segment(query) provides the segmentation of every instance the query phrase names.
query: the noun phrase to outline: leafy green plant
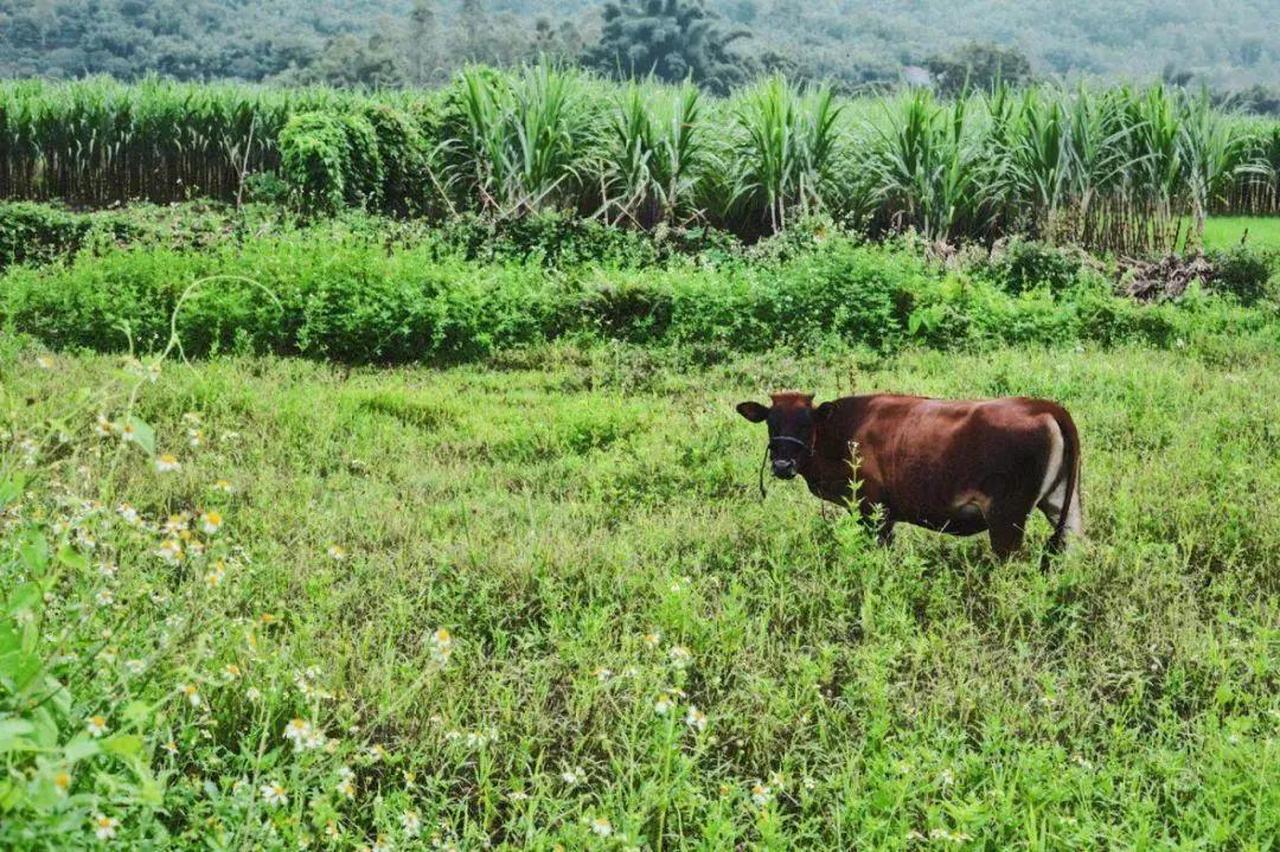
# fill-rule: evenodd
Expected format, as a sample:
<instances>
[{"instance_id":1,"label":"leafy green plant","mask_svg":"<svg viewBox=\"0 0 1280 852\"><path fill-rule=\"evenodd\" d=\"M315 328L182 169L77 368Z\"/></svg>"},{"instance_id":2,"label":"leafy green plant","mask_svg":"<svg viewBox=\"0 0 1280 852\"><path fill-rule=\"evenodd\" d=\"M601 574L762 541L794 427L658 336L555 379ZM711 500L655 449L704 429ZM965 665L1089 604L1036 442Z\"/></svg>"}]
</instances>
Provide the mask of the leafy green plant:
<instances>
[{"instance_id":1,"label":"leafy green plant","mask_svg":"<svg viewBox=\"0 0 1280 852\"><path fill-rule=\"evenodd\" d=\"M1274 284L1280 272L1280 256L1274 251L1258 250L1243 246L1237 246L1230 249L1212 251L1207 254L1214 268L1213 290L1231 294L1246 304L1252 304L1276 294Z\"/></svg>"},{"instance_id":2,"label":"leafy green plant","mask_svg":"<svg viewBox=\"0 0 1280 852\"><path fill-rule=\"evenodd\" d=\"M894 352L923 328L935 328L929 342L941 348L997 343L1071 344L1083 341L1142 341L1163 346L1176 337L1265 336L1275 321L1266 311L1207 295L1166 306L1135 306L1073 254L1037 244L1012 246L1003 257L956 286L912 249L864 245L831 229L792 247L764 245L752 252L662 255L640 235L600 224L544 215L498 226L481 219L431 240L388 241L380 231L328 226L221 244L204 253L163 247L105 248L93 257L82 254L66 266L12 269L0 279L0 323L58 346L118 351L131 339L141 352L164 347L171 333L169 318L188 282L219 275L216 283L191 295L175 329L189 356L226 352L267 352L354 362L463 362L565 338L620 339L657 345L715 346L728 351L766 351L779 347L801 349L833 340ZM1089 312L1103 309L1127 323L1123 333L1106 317L1092 323ZM260 282L279 302L266 300L246 280ZM959 331L948 337L941 315L952 317Z\"/></svg>"},{"instance_id":3,"label":"leafy green plant","mask_svg":"<svg viewBox=\"0 0 1280 852\"><path fill-rule=\"evenodd\" d=\"M738 136L732 151L732 173L736 184L729 205L742 208L747 219L762 220L771 234L786 227L788 211L794 210L801 217L822 211L830 191L839 135L837 123L841 109L828 86L801 93L780 77L774 76L742 96L734 115Z\"/></svg>"},{"instance_id":4,"label":"leafy green plant","mask_svg":"<svg viewBox=\"0 0 1280 852\"><path fill-rule=\"evenodd\" d=\"M335 212L346 200L350 165L350 151L345 125L339 118L326 113L310 112L293 116L280 133L281 175L292 187L296 202L304 211L326 213ZM352 193L360 191L357 186Z\"/></svg>"}]
</instances>

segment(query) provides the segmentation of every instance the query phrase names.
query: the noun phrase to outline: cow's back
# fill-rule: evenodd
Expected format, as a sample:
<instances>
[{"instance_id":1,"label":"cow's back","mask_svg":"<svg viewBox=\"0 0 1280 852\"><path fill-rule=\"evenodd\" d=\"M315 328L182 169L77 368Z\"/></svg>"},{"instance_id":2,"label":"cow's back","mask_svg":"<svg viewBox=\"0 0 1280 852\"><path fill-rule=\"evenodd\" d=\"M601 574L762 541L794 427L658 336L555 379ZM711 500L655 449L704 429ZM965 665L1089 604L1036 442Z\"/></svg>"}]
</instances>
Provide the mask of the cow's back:
<instances>
[{"instance_id":1,"label":"cow's back","mask_svg":"<svg viewBox=\"0 0 1280 852\"><path fill-rule=\"evenodd\" d=\"M885 394L851 397L839 400L828 423L832 439L846 443L849 459L855 450L863 498L886 506L895 514L926 525L973 533L986 527L981 522L965 523L968 513L956 507L985 505L991 497L1010 491L1036 489L1045 474L1046 452L1055 439L1057 418L1066 413L1053 402L1024 398L960 401Z\"/></svg>"}]
</instances>

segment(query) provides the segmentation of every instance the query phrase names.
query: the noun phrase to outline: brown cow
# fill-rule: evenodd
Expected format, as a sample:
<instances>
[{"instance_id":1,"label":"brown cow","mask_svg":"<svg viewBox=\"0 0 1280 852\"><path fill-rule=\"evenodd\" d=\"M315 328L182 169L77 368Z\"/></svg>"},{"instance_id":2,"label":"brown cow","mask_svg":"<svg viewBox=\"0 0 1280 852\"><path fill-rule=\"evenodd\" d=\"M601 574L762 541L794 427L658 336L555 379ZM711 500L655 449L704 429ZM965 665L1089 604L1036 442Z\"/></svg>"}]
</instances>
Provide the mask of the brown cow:
<instances>
[{"instance_id":1,"label":"brown cow","mask_svg":"<svg viewBox=\"0 0 1280 852\"><path fill-rule=\"evenodd\" d=\"M773 393L771 406L745 401L736 410L754 424L767 420L773 475L784 480L801 474L813 495L846 507L853 501L855 468L858 481L857 504L863 519L869 522L878 506L884 511L879 536L887 544L898 521L960 536L989 531L994 552L1004 557L1019 549L1031 511L1039 507L1054 526L1050 549L1063 550L1069 535L1081 535L1083 526L1079 488L1080 449L1077 428L1067 411L1054 402L1023 397L980 401L953 401L885 394L846 397L814 406L812 395L793 392Z\"/></svg>"}]
</instances>

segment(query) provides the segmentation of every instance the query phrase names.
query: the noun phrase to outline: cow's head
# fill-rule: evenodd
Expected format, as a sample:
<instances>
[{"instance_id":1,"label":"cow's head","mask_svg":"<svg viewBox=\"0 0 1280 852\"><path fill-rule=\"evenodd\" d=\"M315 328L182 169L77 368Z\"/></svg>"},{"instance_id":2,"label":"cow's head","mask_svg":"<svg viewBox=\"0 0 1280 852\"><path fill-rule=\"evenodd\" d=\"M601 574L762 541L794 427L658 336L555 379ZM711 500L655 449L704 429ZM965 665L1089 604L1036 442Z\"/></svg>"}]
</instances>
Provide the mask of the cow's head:
<instances>
[{"instance_id":1,"label":"cow's head","mask_svg":"<svg viewBox=\"0 0 1280 852\"><path fill-rule=\"evenodd\" d=\"M783 479L793 478L813 451L817 428L831 410L829 402L817 407L813 406L813 395L789 391L772 394L770 407L751 401L741 403L735 408L747 420L754 423L766 422L769 436L768 450L774 476Z\"/></svg>"}]
</instances>

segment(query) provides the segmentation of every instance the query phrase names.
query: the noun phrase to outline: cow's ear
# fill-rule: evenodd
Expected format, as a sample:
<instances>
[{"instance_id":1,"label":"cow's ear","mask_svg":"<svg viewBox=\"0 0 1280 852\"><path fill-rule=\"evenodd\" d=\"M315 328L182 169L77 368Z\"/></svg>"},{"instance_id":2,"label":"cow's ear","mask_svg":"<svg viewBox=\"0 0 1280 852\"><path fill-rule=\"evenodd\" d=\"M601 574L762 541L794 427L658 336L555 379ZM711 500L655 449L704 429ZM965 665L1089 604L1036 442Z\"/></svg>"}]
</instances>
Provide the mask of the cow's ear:
<instances>
[{"instance_id":1,"label":"cow's ear","mask_svg":"<svg viewBox=\"0 0 1280 852\"><path fill-rule=\"evenodd\" d=\"M769 410L766 406L753 401L748 401L737 404L736 409L740 415L749 421L755 423L759 423L763 421L767 418Z\"/></svg>"},{"instance_id":2,"label":"cow's ear","mask_svg":"<svg viewBox=\"0 0 1280 852\"><path fill-rule=\"evenodd\" d=\"M823 423L827 421L834 412L835 408L833 402L829 401L821 404L814 410L813 418L815 423Z\"/></svg>"}]
</instances>

